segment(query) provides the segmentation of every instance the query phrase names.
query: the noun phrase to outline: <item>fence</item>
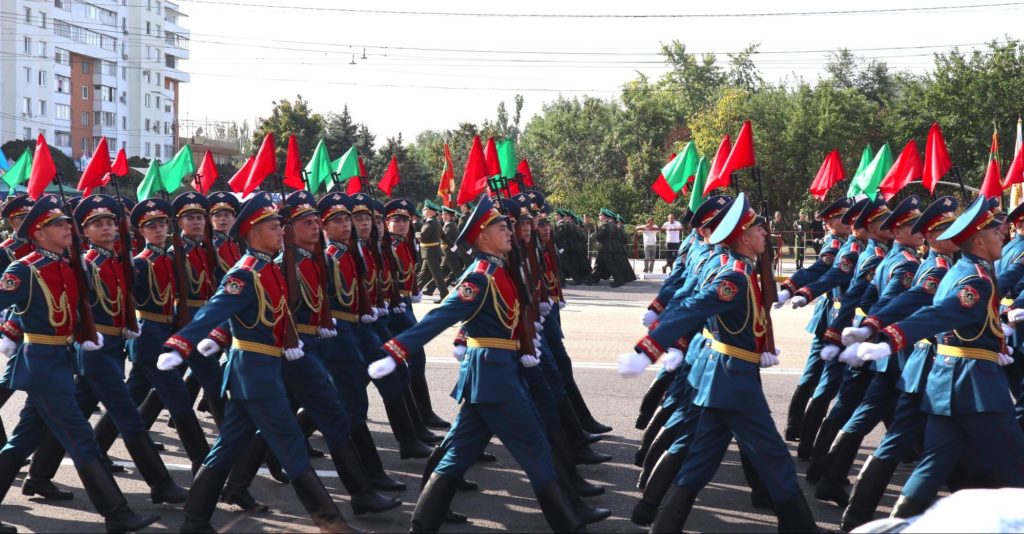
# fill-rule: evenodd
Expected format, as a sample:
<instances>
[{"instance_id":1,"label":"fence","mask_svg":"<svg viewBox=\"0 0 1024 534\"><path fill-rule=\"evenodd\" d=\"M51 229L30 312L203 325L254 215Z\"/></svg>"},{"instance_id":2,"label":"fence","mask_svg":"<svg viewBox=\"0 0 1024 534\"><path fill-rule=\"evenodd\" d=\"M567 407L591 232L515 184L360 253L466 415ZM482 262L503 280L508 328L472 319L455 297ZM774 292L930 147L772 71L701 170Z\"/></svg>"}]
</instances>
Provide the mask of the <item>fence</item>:
<instances>
[{"instance_id":1,"label":"fence","mask_svg":"<svg viewBox=\"0 0 1024 534\"><path fill-rule=\"evenodd\" d=\"M820 230L815 231L782 231L771 234L772 245L775 253L774 266L777 275L781 276L785 272L791 272L799 268L813 263L821 246L825 233ZM630 258L636 270L636 263L645 261L644 247L641 233L634 233L631 245L628 249L630 254ZM670 257L670 249L664 239L664 235L659 233L657 248L656 263L663 261ZM673 257L678 244L673 242L671 252Z\"/></svg>"}]
</instances>

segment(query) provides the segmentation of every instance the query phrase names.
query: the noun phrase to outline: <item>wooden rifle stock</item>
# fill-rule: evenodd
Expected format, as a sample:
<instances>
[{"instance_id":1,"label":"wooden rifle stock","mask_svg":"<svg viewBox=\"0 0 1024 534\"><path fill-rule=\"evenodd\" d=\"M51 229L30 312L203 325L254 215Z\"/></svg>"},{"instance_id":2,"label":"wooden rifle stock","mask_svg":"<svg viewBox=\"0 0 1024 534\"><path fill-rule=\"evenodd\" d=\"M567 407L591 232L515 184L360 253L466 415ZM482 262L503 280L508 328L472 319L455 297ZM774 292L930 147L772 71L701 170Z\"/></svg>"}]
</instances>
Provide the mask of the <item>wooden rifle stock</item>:
<instances>
[{"instance_id":1,"label":"wooden rifle stock","mask_svg":"<svg viewBox=\"0 0 1024 534\"><path fill-rule=\"evenodd\" d=\"M321 308L319 311L318 323L320 328L329 329L334 329L335 327L331 314L331 309L328 299L328 274L329 272L325 254L327 249L326 241L322 230L318 232L318 239L319 249L313 253L314 265L318 272L319 276L319 286L321 297Z\"/></svg>"},{"instance_id":2,"label":"wooden rifle stock","mask_svg":"<svg viewBox=\"0 0 1024 534\"><path fill-rule=\"evenodd\" d=\"M372 315L371 305L368 294L368 282L367 267L362 255L362 251L357 240L354 228L350 234L349 245L350 252L353 256L357 274L357 315Z\"/></svg>"},{"instance_id":3,"label":"wooden rifle stock","mask_svg":"<svg viewBox=\"0 0 1024 534\"><path fill-rule=\"evenodd\" d=\"M285 349L298 347L299 342L297 330L294 321L293 312L298 305L299 293L295 255L294 231L289 217L284 217L284 233L283 264L282 274L285 280L287 294L284 324L283 345Z\"/></svg>"},{"instance_id":4,"label":"wooden rifle stock","mask_svg":"<svg viewBox=\"0 0 1024 534\"><path fill-rule=\"evenodd\" d=\"M127 290L123 297L122 305L124 310L123 319L127 329L135 332L139 331L138 323L135 313L136 305L133 292L134 284L133 246L129 231L127 218L123 216L119 218L119 231L120 243L119 260L122 266L124 273L125 283Z\"/></svg>"},{"instance_id":5,"label":"wooden rifle stock","mask_svg":"<svg viewBox=\"0 0 1024 534\"><path fill-rule=\"evenodd\" d=\"M376 267L379 271L377 278L378 287L376 293L376 307L380 309L386 309L387 307L385 303L383 281L381 274L388 267L382 262L384 261L381 253L380 240L375 221L372 223L369 244L369 248Z\"/></svg>"},{"instance_id":6,"label":"wooden rifle stock","mask_svg":"<svg viewBox=\"0 0 1024 534\"><path fill-rule=\"evenodd\" d=\"M188 291L190 283L186 264L187 260L183 242L180 235L180 231L176 222L172 224L172 246L173 250L172 261L176 288L175 293L176 298L175 319L175 329L179 330L185 326L190 320L187 303Z\"/></svg>"},{"instance_id":7,"label":"wooden rifle stock","mask_svg":"<svg viewBox=\"0 0 1024 534\"><path fill-rule=\"evenodd\" d=\"M765 237L765 251L761 255L758 262L758 269L759 279L762 301L762 307L765 323L765 328L764 347L766 352L775 353L775 344L772 321L770 313L772 308L772 304L777 300L777 291L772 266L772 260L774 256L770 235Z\"/></svg>"},{"instance_id":8,"label":"wooden rifle stock","mask_svg":"<svg viewBox=\"0 0 1024 534\"><path fill-rule=\"evenodd\" d=\"M87 341L98 342L95 323L89 299L80 294L77 304L78 314L78 320L75 334L76 340L80 343ZM86 291L89 286L83 264L82 240L76 224L72 219L71 230L72 239L69 249L70 256L69 260L79 291ZM65 203L65 212L69 211L67 206ZM134 318L134 309L131 314Z\"/></svg>"},{"instance_id":9,"label":"wooden rifle stock","mask_svg":"<svg viewBox=\"0 0 1024 534\"><path fill-rule=\"evenodd\" d=\"M392 236L389 230L385 229L382 241L383 254L385 257L385 265L391 275L392 281L392 289L391 293L388 297L390 309L394 309L403 303L400 284L401 280L400 271L400 263L393 245Z\"/></svg>"}]
</instances>

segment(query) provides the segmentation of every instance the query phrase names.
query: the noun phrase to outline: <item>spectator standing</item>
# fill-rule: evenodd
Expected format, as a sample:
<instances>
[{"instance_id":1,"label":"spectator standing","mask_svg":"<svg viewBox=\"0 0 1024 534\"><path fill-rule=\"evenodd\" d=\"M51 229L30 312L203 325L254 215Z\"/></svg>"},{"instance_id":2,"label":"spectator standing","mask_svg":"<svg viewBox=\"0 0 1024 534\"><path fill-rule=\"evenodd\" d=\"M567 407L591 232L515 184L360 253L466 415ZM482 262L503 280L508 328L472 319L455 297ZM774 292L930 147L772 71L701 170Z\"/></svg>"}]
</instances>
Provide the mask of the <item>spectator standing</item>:
<instances>
[{"instance_id":1,"label":"spectator standing","mask_svg":"<svg viewBox=\"0 0 1024 534\"><path fill-rule=\"evenodd\" d=\"M675 219L674 214L669 214L667 220L661 227L666 234L666 263L663 267L663 274L673 264L680 245L683 225Z\"/></svg>"},{"instance_id":2,"label":"spectator standing","mask_svg":"<svg viewBox=\"0 0 1024 534\"><path fill-rule=\"evenodd\" d=\"M635 231L643 234L644 268L643 273L653 273L654 265L657 259L659 228L655 225L654 218L648 218L645 226L637 227Z\"/></svg>"},{"instance_id":3,"label":"spectator standing","mask_svg":"<svg viewBox=\"0 0 1024 534\"><path fill-rule=\"evenodd\" d=\"M795 267L798 270L803 268L803 263L806 250L808 243L808 233L812 228L812 224L808 217L806 212L800 212L798 220L793 226L794 235Z\"/></svg>"},{"instance_id":4,"label":"spectator standing","mask_svg":"<svg viewBox=\"0 0 1024 534\"><path fill-rule=\"evenodd\" d=\"M784 233L790 230L789 224L784 219L781 211L775 211L773 218L770 222L770 238L775 241L775 257L774 262L776 270L780 267L783 254L783 250L784 246L788 245L787 239Z\"/></svg>"}]
</instances>

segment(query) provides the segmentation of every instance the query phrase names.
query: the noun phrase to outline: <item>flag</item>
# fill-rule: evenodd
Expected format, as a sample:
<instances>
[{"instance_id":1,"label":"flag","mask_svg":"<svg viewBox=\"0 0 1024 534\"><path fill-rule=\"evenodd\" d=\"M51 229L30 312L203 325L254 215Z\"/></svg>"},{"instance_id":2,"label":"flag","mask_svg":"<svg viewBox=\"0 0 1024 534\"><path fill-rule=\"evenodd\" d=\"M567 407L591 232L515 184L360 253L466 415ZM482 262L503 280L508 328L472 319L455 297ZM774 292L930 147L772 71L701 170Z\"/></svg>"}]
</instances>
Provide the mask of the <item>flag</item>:
<instances>
[{"instance_id":1,"label":"flag","mask_svg":"<svg viewBox=\"0 0 1024 534\"><path fill-rule=\"evenodd\" d=\"M825 158L809 190L809 191L817 200L822 201L824 200L828 191L837 183L843 180L846 176L843 168L840 154L838 150L834 149Z\"/></svg>"},{"instance_id":2,"label":"flag","mask_svg":"<svg viewBox=\"0 0 1024 534\"><path fill-rule=\"evenodd\" d=\"M860 177L870 164L874 157L874 153L870 145L866 145L863 151L858 167L853 176L846 196L851 197L851 198L862 193L858 187Z\"/></svg>"},{"instance_id":3,"label":"flag","mask_svg":"<svg viewBox=\"0 0 1024 534\"><path fill-rule=\"evenodd\" d=\"M137 189L137 198L139 202L155 196L163 190L164 183L161 177L160 170L160 165L153 159L145 176Z\"/></svg>"},{"instance_id":4,"label":"flag","mask_svg":"<svg viewBox=\"0 0 1024 534\"><path fill-rule=\"evenodd\" d=\"M243 192L256 157L250 156L239 170L228 180L228 184L231 190L237 193Z\"/></svg>"},{"instance_id":5,"label":"flag","mask_svg":"<svg viewBox=\"0 0 1024 534\"><path fill-rule=\"evenodd\" d=\"M8 162L7 158L2 149L0 149L0 176L3 176L4 173L10 169L10 165Z\"/></svg>"},{"instance_id":6,"label":"flag","mask_svg":"<svg viewBox=\"0 0 1024 534\"><path fill-rule=\"evenodd\" d=\"M400 177L396 155L392 155L387 168L378 185L378 188L390 198L394 187L398 185L400 181Z\"/></svg>"},{"instance_id":7,"label":"flag","mask_svg":"<svg viewBox=\"0 0 1024 534\"><path fill-rule=\"evenodd\" d=\"M196 171L192 153L189 145L185 144L175 155L172 159L160 166L160 176L163 181L163 190L170 194L175 192L180 189L185 177L193 175Z\"/></svg>"},{"instance_id":8,"label":"flag","mask_svg":"<svg viewBox=\"0 0 1024 534\"><path fill-rule=\"evenodd\" d=\"M267 177L277 172L277 165L274 136L273 132L267 132L261 145L258 151L248 177L243 191L243 195L248 195L258 188Z\"/></svg>"},{"instance_id":9,"label":"flag","mask_svg":"<svg viewBox=\"0 0 1024 534\"><path fill-rule=\"evenodd\" d=\"M672 191L677 192L683 189L693 176L695 175L700 158L699 154L694 143L691 141L685 145L680 155L670 160L666 165L662 167L661 172Z\"/></svg>"},{"instance_id":10,"label":"flag","mask_svg":"<svg viewBox=\"0 0 1024 534\"><path fill-rule=\"evenodd\" d=\"M487 144L483 152L484 156L485 168L488 178L496 176L502 175L500 163L498 156L496 144L493 138L488 138ZM506 177L511 179L511 175Z\"/></svg>"},{"instance_id":11,"label":"flag","mask_svg":"<svg viewBox=\"0 0 1024 534\"><path fill-rule=\"evenodd\" d=\"M485 164L483 148L479 136L475 136L472 143L469 154L467 158L465 169L457 196L456 203L460 205L476 200L479 196L487 187L488 172Z\"/></svg>"},{"instance_id":12,"label":"flag","mask_svg":"<svg viewBox=\"0 0 1024 534\"><path fill-rule=\"evenodd\" d=\"M39 134L37 140L30 174L27 187L28 191L28 196L34 200L38 200L56 176L57 170L48 146L43 135Z\"/></svg>"},{"instance_id":13,"label":"flag","mask_svg":"<svg viewBox=\"0 0 1024 534\"><path fill-rule=\"evenodd\" d=\"M986 198L1001 198L1003 189L998 158L998 144L997 131L994 130L990 150L989 159L980 192Z\"/></svg>"},{"instance_id":14,"label":"flag","mask_svg":"<svg viewBox=\"0 0 1024 534\"><path fill-rule=\"evenodd\" d=\"M358 153L354 145L339 158L333 162L337 179L339 184L343 184L351 178L359 176ZM330 190L334 188L334 182L329 182L326 189Z\"/></svg>"},{"instance_id":15,"label":"flag","mask_svg":"<svg viewBox=\"0 0 1024 534\"><path fill-rule=\"evenodd\" d=\"M32 154L30 150L25 149L16 161L1 178L12 190L17 186L27 181L31 173L32 161Z\"/></svg>"},{"instance_id":16,"label":"flag","mask_svg":"<svg viewBox=\"0 0 1024 534\"><path fill-rule=\"evenodd\" d=\"M1014 158L1007 172L1005 179L1005 184L1014 187L1011 190L1011 205L1015 207L1021 202L1021 184L1024 183L1024 150L1022 150L1022 144L1024 144L1024 136L1022 136L1022 125L1020 117L1017 123L1016 139L1014 145Z\"/></svg>"},{"instance_id":17,"label":"flag","mask_svg":"<svg viewBox=\"0 0 1024 534\"><path fill-rule=\"evenodd\" d=\"M728 157L719 175L723 175L729 177L733 172L756 164L754 150L753 136L751 123L748 119L743 124L735 142L730 151Z\"/></svg>"},{"instance_id":18,"label":"flag","mask_svg":"<svg viewBox=\"0 0 1024 534\"><path fill-rule=\"evenodd\" d=\"M102 185L104 175L111 172L111 166L108 145L105 137L101 137L98 143L91 159L82 174L76 188L82 192L83 197L89 195L93 189Z\"/></svg>"},{"instance_id":19,"label":"flag","mask_svg":"<svg viewBox=\"0 0 1024 534\"><path fill-rule=\"evenodd\" d=\"M497 152L501 175L511 179L515 177L519 161L516 156L515 143L511 140L503 140L497 144Z\"/></svg>"},{"instance_id":20,"label":"flag","mask_svg":"<svg viewBox=\"0 0 1024 534\"><path fill-rule=\"evenodd\" d=\"M314 150L313 156L304 169L307 179L308 190L315 195L320 189L320 187L331 183L332 179L331 161L324 140L321 138Z\"/></svg>"},{"instance_id":21,"label":"flag","mask_svg":"<svg viewBox=\"0 0 1024 534\"><path fill-rule=\"evenodd\" d=\"M651 188L661 199L670 204L676 199L677 194L670 186L665 178L664 174L659 173L658 177L652 185ZM668 163L671 163L676 156L676 153L671 153L668 159Z\"/></svg>"},{"instance_id":22,"label":"flag","mask_svg":"<svg viewBox=\"0 0 1024 534\"><path fill-rule=\"evenodd\" d=\"M706 158L701 157L698 162L696 171L694 177L693 189L689 201L688 207L694 213L703 201L704 195L701 194L712 169L713 165L709 164Z\"/></svg>"},{"instance_id":23,"label":"flag","mask_svg":"<svg viewBox=\"0 0 1024 534\"><path fill-rule=\"evenodd\" d=\"M522 175L524 185L528 187L532 187L535 185L532 174L532 171L528 162L525 158L519 161L519 162L515 171Z\"/></svg>"},{"instance_id":24,"label":"flag","mask_svg":"<svg viewBox=\"0 0 1024 534\"><path fill-rule=\"evenodd\" d=\"M369 178L365 168L363 158L357 154L356 161L357 174L355 179L349 179L346 185L346 194L351 195L355 194L361 191L364 179L368 180Z\"/></svg>"},{"instance_id":25,"label":"flag","mask_svg":"<svg viewBox=\"0 0 1024 534\"><path fill-rule=\"evenodd\" d=\"M125 176L129 174L130 170L127 161L127 157L124 149L122 147L118 152L114 162L111 168L112 173L118 176Z\"/></svg>"},{"instance_id":26,"label":"flag","mask_svg":"<svg viewBox=\"0 0 1024 534\"><path fill-rule=\"evenodd\" d=\"M934 195L934 190L938 181L952 168L952 162L940 126L937 122L932 124L929 130L926 142L922 180L922 185Z\"/></svg>"},{"instance_id":27,"label":"flag","mask_svg":"<svg viewBox=\"0 0 1024 534\"><path fill-rule=\"evenodd\" d=\"M900 190L911 182L921 177L923 172L923 166L916 141L912 139L907 142L904 148L882 180L879 186L879 191L883 193L883 198L887 201L893 197Z\"/></svg>"},{"instance_id":28,"label":"flag","mask_svg":"<svg viewBox=\"0 0 1024 534\"><path fill-rule=\"evenodd\" d=\"M453 163L449 146L447 143L444 143L443 152L443 156L444 164L438 188L437 194L441 199L444 206L448 207L452 207L451 194L455 179Z\"/></svg>"},{"instance_id":29,"label":"flag","mask_svg":"<svg viewBox=\"0 0 1024 534\"><path fill-rule=\"evenodd\" d=\"M207 150L204 155L203 159L197 172L199 178L197 182L198 189L201 194L208 194L219 176L213 158L211 151Z\"/></svg>"},{"instance_id":30,"label":"flag","mask_svg":"<svg viewBox=\"0 0 1024 534\"><path fill-rule=\"evenodd\" d=\"M284 173L284 185L296 190L301 190L305 189L303 178L298 146L296 138L294 134L289 136Z\"/></svg>"},{"instance_id":31,"label":"flag","mask_svg":"<svg viewBox=\"0 0 1024 534\"><path fill-rule=\"evenodd\" d=\"M878 189L881 182L892 166L893 162L891 149L887 142L879 150L870 162L859 175L854 178L857 183L858 193L864 194L873 199L877 197Z\"/></svg>"},{"instance_id":32,"label":"flag","mask_svg":"<svg viewBox=\"0 0 1024 534\"><path fill-rule=\"evenodd\" d=\"M718 187L728 187L731 183L731 173L724 173L725 164L731 151L731 140L727 133L721 141L714 157L714 164L711 166L708 177L708 181L704 188L703 193L705 197L712 191Z\"/></svg>"}]
</instances>

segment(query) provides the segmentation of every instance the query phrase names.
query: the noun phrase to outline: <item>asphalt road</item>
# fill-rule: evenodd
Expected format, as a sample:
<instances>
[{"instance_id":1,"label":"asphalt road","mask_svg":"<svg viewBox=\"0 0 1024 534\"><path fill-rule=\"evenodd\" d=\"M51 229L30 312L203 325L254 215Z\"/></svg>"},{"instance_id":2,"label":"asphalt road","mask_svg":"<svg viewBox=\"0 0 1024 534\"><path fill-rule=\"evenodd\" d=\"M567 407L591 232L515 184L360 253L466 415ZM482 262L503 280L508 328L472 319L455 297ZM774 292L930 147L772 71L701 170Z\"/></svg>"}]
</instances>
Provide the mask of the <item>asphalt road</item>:
<instances>
[{"instance_id":1,"label":"asphalt road","mask_svg":"<svg viewBox=\"0 0 1024 534\"><path fill-rule=\"evenodd\" d=\"M578 286L567 291L569 306L562 311L567 345L575 363L575 377L597 418L615 429L593 447L615 457L609 464L579 467L586 478L607 488L606 494L588 501L613 510L613 517L589 528L597 532L642 532L627 519L640 494L634 486L639 469L631 463L642 432L632 427L640 400L654 374L655 366L639 379L621 380L613 367L618 354L628 350L644 331L638 320L659 284L654 281L638 281L621 288ZM452 508L470 516L470 524L443 528L448 532L512 531L531 532L548 530L525 477L497 439L488 449L498 457L498 463L476 465L467 477L480 483L480 491L458 493ZM377 516L353 517L347 496L327 458L313 461L346 517L359 529L380 532L406 532L418 492L424 460L400 460L379 399L371 391L370 426L388 471L410 487L398 496L405 502L400 509ZM734 444L712 482L702 493L687 525L687 531L776 532L775 518L752 508ZM75 499L58 504L23 497L20 476L0 505L0 519L24 532L103 532L102 519L91 507L72 466L66 459L55 482L75 493ZM273 513L250 516L220 504L212 524L224 532L281 531L316 531L289 486L277 483L264 472L251 488L255 498L272 506ZM810 307L800 310L781 310L773 314L777 342L783 351L781 366L762 373L765 392L781 432L785 410L811 338L803 329L810 314ZM457 366L450 354L454 329L427 345L427 372L436 412L451 421L458 408L448 395L457 377ZM162 520L148 530L177 531L183 517L176 506L150 504L148 490L136 471L119 441L111 451L112 457L130 467L116 478L132 507L139 512L161 514ZM167 427L165 415L154 426L153 438L167 447L163 457L178 482L186 488L190 481L186 458L173 430ZM805 462L797 461L797 471L819 526L837 530L841 509L813 500L813 488L802 480ZM14 427L24 396L18 392L0 412L8 432ZM852 476L881 438L881 429L866 438ZM893 485L881 504L886 513L897 497L898 486ZM212 444L215 429L208 415L200 416ZM893 482L901 485L910 472L902 466ZM314 448L326 448L318 433L312 440ZM433 304L416 305L421 317Z\"/></svg>"}]
</instances>

